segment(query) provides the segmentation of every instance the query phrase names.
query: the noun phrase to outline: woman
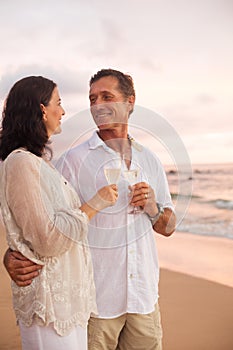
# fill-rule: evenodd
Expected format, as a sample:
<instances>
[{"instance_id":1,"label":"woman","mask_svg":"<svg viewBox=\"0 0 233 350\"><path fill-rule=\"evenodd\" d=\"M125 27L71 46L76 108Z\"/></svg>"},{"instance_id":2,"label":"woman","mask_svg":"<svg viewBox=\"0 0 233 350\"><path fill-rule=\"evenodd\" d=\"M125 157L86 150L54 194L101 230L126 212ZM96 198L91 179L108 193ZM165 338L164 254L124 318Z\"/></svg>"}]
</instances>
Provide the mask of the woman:
<instances>
[{"instance_id":1,"label":"woman","mask_svg":"<svg viewBox=\"0 0 233 350\"><path fill-rule=\"evenodd\" d=\"M61 118L65 113L62 107L58 89L54 82L43 77L30 76L20 80L11 88L4 107L0 140L0 158L3 162L0 169L0 200L2 212L7 234L7 239L9 247L20 252L35 263L43 265L40 275L28 287L19 287L12 281L13 303L17 319L19 323L23 350L53 349L84 350L87 346L86 334L87 322L91 313L97 313L95 301L95 293L91 260L89 249L87 243L87 229L88 219L92 218L97 212L110 205L114 205L117 198L117 189L115 185L107 186L99 190L95 196L88 202L82 205L75 191L57 171L49 161L46 145L51 135L59 130Z\"/></svg>"}]
</instances>

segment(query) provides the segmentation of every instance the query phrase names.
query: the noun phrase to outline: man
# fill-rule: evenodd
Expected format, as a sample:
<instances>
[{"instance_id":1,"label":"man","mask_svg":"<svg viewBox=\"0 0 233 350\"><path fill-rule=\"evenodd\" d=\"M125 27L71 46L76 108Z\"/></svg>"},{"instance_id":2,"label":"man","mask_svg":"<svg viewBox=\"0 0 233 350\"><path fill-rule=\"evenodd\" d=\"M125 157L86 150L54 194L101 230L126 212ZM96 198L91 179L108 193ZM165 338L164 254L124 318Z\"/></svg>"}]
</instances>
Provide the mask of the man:
<instances>
[{"instance_id":1,"label":"man","mask_svg":"<svg viewBox=\"0 0 233 350\"><path fill-rule=\"evenodd\" d=\"M98 129L89 140L68 151L59 162L58 167L65 177L73 184L83 201L90 197L93 191L105 182L104 173L104 166L114 167L114 161L121 158L121 176L118 186L119 197L117 203L112 209L101 212L90 222L88 239L92 254L98 311L98 318L91 317L89 322L88 339L88 346L90 350L99 349L140 350L160 350L162 346L162 333L158 300L158 292L159 270L154 231L165 236L171 235L175 229L175 217L165 174L159 160L148 150L134 141L128 134L128 119L133 110L135 99L135 93L132 78L128 75L112 69L102 69L91 78L89 95L91 112ZM37 267L15 252L7 252L5 259L5 264L11 277L20 285L28 285L37 274ZM134 169L140 170L140 178L137 183L129 187L132 195L128 195L128 184L123 175L126 171ZM130 214L128 206L140 208L140 214Z\"/></svg>"}]
</instances>

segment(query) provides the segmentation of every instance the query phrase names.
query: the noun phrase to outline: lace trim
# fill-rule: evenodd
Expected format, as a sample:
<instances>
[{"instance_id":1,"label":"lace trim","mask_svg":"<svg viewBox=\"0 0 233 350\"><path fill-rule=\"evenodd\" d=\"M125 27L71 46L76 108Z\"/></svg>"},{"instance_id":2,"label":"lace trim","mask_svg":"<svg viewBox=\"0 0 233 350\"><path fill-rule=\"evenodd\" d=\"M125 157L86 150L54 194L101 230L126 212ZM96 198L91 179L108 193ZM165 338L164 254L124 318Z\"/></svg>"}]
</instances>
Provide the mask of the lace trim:
<instances>
[{"instance_id":1,"label":"lace trim","mask_svg":"<svg viewBox=\"0 0 233 350\"><path fill-rule=\"evenodd\" d=\"M17 320L20 319L25 326L30 327L33 322L41 326L46 326L52 322L55 330L60 336L65 336L69 334L76 326L80 326L86 329L91 312L78 312L70 317L70 319L62 321L63 320L56 320L56 317L53 312L48 312L44 306L37 302L34 302L31 307L29 311L26 313L16 308L15 307L15 312ZM95 314L96 316L96 311Z\"/></svg>"}]
</instances>

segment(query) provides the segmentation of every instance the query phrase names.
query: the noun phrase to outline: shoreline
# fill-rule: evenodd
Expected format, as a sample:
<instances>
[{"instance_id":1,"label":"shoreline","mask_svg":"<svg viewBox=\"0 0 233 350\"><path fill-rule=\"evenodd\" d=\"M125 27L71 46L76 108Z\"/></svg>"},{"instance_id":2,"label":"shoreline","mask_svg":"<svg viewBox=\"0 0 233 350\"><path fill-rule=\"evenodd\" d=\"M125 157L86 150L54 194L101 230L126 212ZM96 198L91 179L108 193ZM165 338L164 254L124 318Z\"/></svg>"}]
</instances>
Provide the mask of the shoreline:
<instances>
[{"instance_id":1,"label":"shoreline","mask_svg":"<svg viewBox=\"0 0 233 350\"><path fill-rule=\"evenodd\" d=\"M195 277L201 278L228 286L233 288L233 280L232 276L233 266L233 241L232 239L213 236L207 236L181 232L178 231L169 237L166 237L156 234L156 240L158 252L160 268L164 268L172 271L186 274Z\"/></svg>"},{"instance_id":2,"label":"shoreline","mask_svg":"<svg viewBox=\"0 0 233 350\"><path fill-rule=\"evenodd\" d=\"M156 235L160 265L160 282L159 286L160 296L159 301L162 315L163 335L163 350L226 350L233 349L232 325L233 321L233 285L227 287L226 283L231 284L227 279L233 263L232 252L233 240L201 236L177 232L169 238ZM0 221L0 257L1 261L0 268L1 279L0 296L0 350L21 350L19 331L15 319L11 298L10 279L2 263L2 258L7 246L3 229ZM226 267L224 278L220 275ZM210 281L211 277L215 281Z\"/></svg>"}]
</instances>

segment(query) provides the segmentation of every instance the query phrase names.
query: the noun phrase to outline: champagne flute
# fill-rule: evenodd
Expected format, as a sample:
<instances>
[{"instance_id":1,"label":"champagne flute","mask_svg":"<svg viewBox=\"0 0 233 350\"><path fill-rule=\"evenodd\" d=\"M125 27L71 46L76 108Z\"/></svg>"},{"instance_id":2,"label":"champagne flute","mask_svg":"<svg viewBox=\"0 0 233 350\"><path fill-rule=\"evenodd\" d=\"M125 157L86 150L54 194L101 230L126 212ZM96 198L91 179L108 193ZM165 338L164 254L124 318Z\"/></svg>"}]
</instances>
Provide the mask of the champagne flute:
<instances>
[{"instance_id":1,"label":"champagne flute","mask_svg":"<svg viewBox=\"0 0 233 350\"><path fill-rule=\"evenodd\" d=\"M127 170L124 171L124 175L127 180L131 186L137 183L138 181L138 180L140 169L138 168L135 169ZM137 207L132 207L134 208L127 213L132 214L136 214L141 212L141 209Z\"/></svg>"},{"instance_id":2,"label":"champagne flute","mask_svg":"<svg viewBox=\"0 0 233 350\"><path fill-rule=\"evenodd\" d=\"M113 166L107 165L104 167L104 173L107 181L109 185L112 184L116 184L120 181L119 180L121 173L121 158L117 159L115 159L111 162Z\"/></svg>"}]
</instances>

